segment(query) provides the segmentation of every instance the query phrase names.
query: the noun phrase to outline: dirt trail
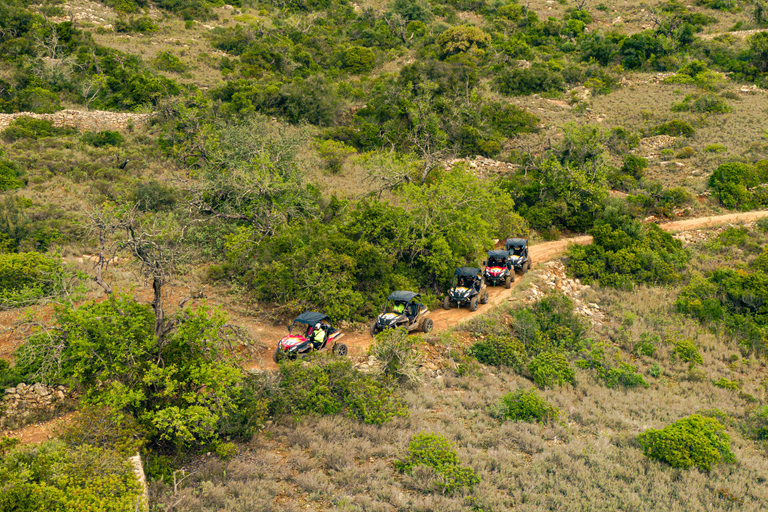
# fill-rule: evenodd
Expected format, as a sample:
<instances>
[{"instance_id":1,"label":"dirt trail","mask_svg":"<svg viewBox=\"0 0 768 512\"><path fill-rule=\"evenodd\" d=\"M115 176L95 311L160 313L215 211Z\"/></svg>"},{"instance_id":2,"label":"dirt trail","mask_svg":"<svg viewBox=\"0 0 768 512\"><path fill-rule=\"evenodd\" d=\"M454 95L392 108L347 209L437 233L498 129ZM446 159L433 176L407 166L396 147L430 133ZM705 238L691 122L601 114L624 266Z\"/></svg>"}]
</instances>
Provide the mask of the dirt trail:
<instances>
[{"instance_id":1,"label":"dirt trail","mask_svg":"<svg viewBox=\"0 0 768 512\"><path fill-rule=\"evenodd\" d=\"M502 287L489 287L490 300L488 305L481 306L476 312L471 312L466 309L433 310L428 314L434 323L434 331L441 331L451 328L488 310L489 306L498 304L507 299L516 285L520 282L519 278L510 290ZM663 230L671 233L715 227L725 224L743 222L753 222L760 218L768 217L768 211L753 211L683 220L659 224ZM589 244L592 240L592 236L580 236L571 238L537 244L530 247L530 253L534 264L546 262L558 258L564 254L569 244ZM340 341L348 345L350 357L363 356L373 340L370 334L366 333L346 333ZM276 369L277 365L271 360L271 353L279 339L275 339L273 343L261 356L261 365L255 361L249 366L253 369L260 368L265 370Z\"/></svg>"}]
</instances>

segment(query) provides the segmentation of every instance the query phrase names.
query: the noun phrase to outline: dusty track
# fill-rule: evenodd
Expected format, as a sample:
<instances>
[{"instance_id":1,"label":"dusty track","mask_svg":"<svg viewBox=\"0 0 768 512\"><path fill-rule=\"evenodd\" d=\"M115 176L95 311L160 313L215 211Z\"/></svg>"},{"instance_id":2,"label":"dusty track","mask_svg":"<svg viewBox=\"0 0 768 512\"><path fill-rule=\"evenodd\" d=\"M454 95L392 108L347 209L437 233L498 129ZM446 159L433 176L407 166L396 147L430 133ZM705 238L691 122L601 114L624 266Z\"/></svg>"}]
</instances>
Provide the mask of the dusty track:
<instances>
[{"instance_id":1,"label":"dusty track","mask_svg":"<svg viewBox=\"0 0 768 512\"><path fill-rule=\"evenodd\" d=\"M490 300L488 305L483 305L475 312L470 312L466 309L434 310L429 313L429 317L434 321L434 331L442 331L451 328L488 310L489 306L499 304L508 298L513 288L520 283L519 277L510 290L502 287L489 287ZM753 222L760 218L768 217L768 211L747 212L698 218L659 224L662 229L670 233L715 227L730 223ZM555 259L563 255L570 244L589 244L592 240L592 236L580 236L571 238L537 244L530 247L530 253L534 264L541 263ZM372 336L368 333L346 333L341 341L348 346L350 356L354 357L363 355L372 342ZM278 340L276 338L273 344L261 356L261 364L252 361L251 368L276 369L277 365L271 360L271 352Z\"/></svg>"}]
</instances>

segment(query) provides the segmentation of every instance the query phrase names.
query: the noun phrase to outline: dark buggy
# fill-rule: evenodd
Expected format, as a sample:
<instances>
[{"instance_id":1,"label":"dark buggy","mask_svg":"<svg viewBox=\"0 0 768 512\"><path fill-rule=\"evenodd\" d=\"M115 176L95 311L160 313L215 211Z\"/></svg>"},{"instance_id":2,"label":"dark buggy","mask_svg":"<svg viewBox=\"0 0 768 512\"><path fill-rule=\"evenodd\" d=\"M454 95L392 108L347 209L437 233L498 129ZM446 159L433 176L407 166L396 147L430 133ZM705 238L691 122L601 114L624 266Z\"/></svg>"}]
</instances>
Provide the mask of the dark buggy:
<instances>
[{"instance_id":1,"label":"dark buggy","mask_svg":"<svg viewBox=\"0 0 768 512\"><path fill-rule=\"evenodd\" d=\"M433 321L425 316L429 313L428 307L424 305L421 299L420 294L409 291L395 291L389 296L382 309L382 313L377 317L371 328L371 332L374 336L380 332L388 328L404 328L408 331L420 330L426 333L432 329L433 325Z\"/></svg>"},{"instance_id":2,"label":"dark buggy","mask_svg":"<svg viewBox=\"0 0 768 512\"><path fill-rule=\"evenodd\" d=\"M273 356L274 361L278 362L284 358L293 359L308 354L313 351L325 350L330 347L334 354L342 356L347 355L347 346L336 341L343 335L338 329L333 327L328 316L322 313L314 312L305 312L296 317L289 328L289 334L279 341Z\"/></svg>"},{"instance_id":3,"label":"dark buggy","mask_svg":"<svg viewBox=\"0 0 768 512\"><path fill-rule=\"evenodd\" d=\"M455 271L449 291L443 302L444 309L450 309L455 303L456 307L469 306L470 311L476 311L478 307L478 303L485 304L489 301L489 294L483 279L481 270L474 267L460 267Z\"/></svg>"},{"instance_id":4,"label":"dark buggy","mask_svg":"<svg viewBox=\"0 0 768 512\"><path fill-rule=\"evenodd\" d=\"M510 238L506 240L506 249L509 254L510 261L515 271L525 274L531 267L533 263L529 255L528 239Z\"/></svg>"},{"instance_id":5,"label":"dark buggy","mask_svg":"<svg viewBox=\"0 0 768 512\"><path fill-rule=\"evenodd\" d=\"M509 252L505 250L494 250L488 252L483 275L484 281L487 285L495 286L503 283L506 288L511 288L511 283L515 281L515 275L514 266L509 256Z\"/></svg>"}]
</instances>

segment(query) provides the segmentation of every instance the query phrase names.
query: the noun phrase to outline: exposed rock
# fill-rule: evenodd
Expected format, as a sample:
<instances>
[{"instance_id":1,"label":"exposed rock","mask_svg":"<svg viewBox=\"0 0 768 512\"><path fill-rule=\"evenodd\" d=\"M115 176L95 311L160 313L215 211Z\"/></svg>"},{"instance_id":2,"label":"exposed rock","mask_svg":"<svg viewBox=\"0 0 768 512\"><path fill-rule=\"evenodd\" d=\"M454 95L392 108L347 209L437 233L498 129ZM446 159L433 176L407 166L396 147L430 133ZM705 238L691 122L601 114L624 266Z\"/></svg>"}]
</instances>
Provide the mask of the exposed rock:
<instances>
[{"instance_id":1,"label":"exposed rock","mask_svg":"<svg viewBox=\"0 0 768 512\"><path fill-rule=\"evenodd\" d=\"M11 427L17 424L34 413L47 412L54 410L69 397L65 386L47 386L41 383L30 385L20 383L15 387L6 389L0 408L0 427Z\"/></svg>"}]
</instances>

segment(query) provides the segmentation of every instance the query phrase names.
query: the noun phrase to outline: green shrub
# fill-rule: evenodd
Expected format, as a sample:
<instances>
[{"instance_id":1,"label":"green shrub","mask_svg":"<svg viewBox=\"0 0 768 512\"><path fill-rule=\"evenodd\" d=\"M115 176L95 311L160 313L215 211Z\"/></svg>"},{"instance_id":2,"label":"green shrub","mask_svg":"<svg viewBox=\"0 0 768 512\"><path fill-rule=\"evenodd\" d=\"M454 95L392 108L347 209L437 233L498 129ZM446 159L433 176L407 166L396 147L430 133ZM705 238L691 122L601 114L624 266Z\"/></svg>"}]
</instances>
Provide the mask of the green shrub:
<instances>
[{"instance_id":1,"label":"green shrub","mask_svg":"<svg viewBox=\"0 0 768 512\"><path fill-rule=\"evenodd\" d=\"M703 364L703 359L695 342L689 338L678 337L671 340L674 345L674 347L672 351L673 357L678 357L681 361L689 363L692 367L698 364Z\"/></svg>"},{"instance_id":2,"label":"green shrub","mask_svg":"<svg viewBox=\"0 0 768 512\"><path fill-rule=\"evenodd\" d=\"M652 459L668 463L673 467L686 469L695 467L708 471L712 465L721 462L734 462L734 456L730 449L730 439L723 426L715 419L696 414L683 418L661 430L649 429L637 437L645 455Z\"/></svg>"},{"instance_id":3,"label":"green shrub","mask_svg":"<svg viewBox=\"0 0 768 512\"><path fill-rule=\"evenodd\" d=\"M603 380L608 388L614 388L619 386L626 387L633 387L637 386L648 387L647 383L644 379L641 374L637 373L637 367L621 361L616 356L609 358L605 351L610 347L604 343L597 343L584 357L584 358L576 363L580 368L596 370L599 378Z\"/></svg>"},{"instance_id":4,"label":"green shrub","mask_svg":"<svg viewBox=\"0 0 768 512\"><path fill-rule=\"evenodd\" d=\"M373 70L375 63L375 53L369 48L354 46L344 50L342 58L343 68L350 73L354 74L365 73Z\"/></svg>"},{"instance_id":5,"label":"green shrub","mask_svg":"<svg viewBox=\"0 0 768 512\"><path fill-rule=\"evenodd\" d=\"M724 377L723 377L712 383L717 387L724 389L732 390L736 391L740 390L741 386L739 382L732 381Z\"/></svg>"},{"instance_id":6,"label":"green shrub","mask_svg":"<svg viewBox=\"0 0 768 512\"><path fill-rule=\"evenodd\" d=\"M525 365L527 359L524 344L518 340L509 336L489 336L484 339L476 342L468 348L467 353L485 365L513 367L517 372L521 372Z\"/></svg>"},{"instance_id":7,"label":"green shrub","mask_svg":"<svg viewBox=\"0 0 768 512\"><path fill-rule=\"evenodd\" d=\"M712 153L720 153L725 152L727 151L727 147L722 144L718 143L713 143L715 144L710 144L705 147L705 152Z\"/></svg>"},{"instance_id":8,"label":"green shrub","mask_svg":"<svg viewBox=\"0 0 768 512\"><path fill-rule=\"evenodd\" d=\"M95 132L87 131L82 134L80 140L85 143L97 147L101 147L112 146L117 147L122 146L125 141L123 135L116 131L103 131Z\"/></svg>"},{"instance_id":9,"label":"green shrub","mask_svg":"<svg viewBox=\"0 0 768 512\"><path fill-rule=\"evenodd\" d=\"M731 162L720 165L711 175L709 181L709 186L713 193L723 205L729 208L736 208L744 210L755 208L759 205L768 204L768 197L759 186L764 183L768 183L768 173L762 160L755 165L738 162Z\"/></svg>"},{"instance_id":10,"label":"green shrub","mask_svg":"<svg viewBox=\"0 0 768 512\"><path fill-rule=\"evenodd\" d=\"M178 73L182 73L188 70L188 66L178 57L169 52L160 52L152 61L153 65L159 70L164 71Z\"/></svg>"},{"instance_id":11,"label":"green shrub","mask_svg":"<svg viewBox=\"0 0 768 512\"><path fill-rule=\"evenodd\" d=\"M688 137L692 136L695 132L694 128L687 122L679 120L673 120L656 126L651 129L651 135L659 135L682 136Z\"/></svg>"},{"instance_id":12,"label":"green shrub","mask_svg":"<svg viewBox=\"0 0 768 512\"><path fill-rule=\"evenodd\" d=\"M503 396L492 412L493 416L502 420L506 420L543 423L546 423L557 419L560 413L559 409L550 404L533 390L527 391L519 389Z\"/></svg>"},{"instance_id":13,"label":"green shrub","mask_svg":"<svg viewBox=\"0 0 768 512\"><path fill-rule=\"evenodd\" d=\"M649 375L650 375L655 378L659 378L663 373L664 369L658 363L654 363L649 369L648 371Z\"/></svg>"},{"instance_id":14,"label":"green shrub","mask_svg":"<svg viewBox=\"0 0 768 512\"><path fill-rule=\"evenodd\" d=\"M40 87L28 87L20 92L18 96L19 108L20 111L29 112L40 114L48 114L56 112L62 109L58 95L51 91Z\"/></svg>"},{"instance_id":15,"label":"green shrub","mask_svg":"<svg viewBox=\"0 0 768 512\"><path fill-rule=\"evenodd\" d=\"M699 96L689 95L684 98L683 102L676 104L672 106L672 111L677 112L684 111L688 111L700 113L726 113L730 112L730 108L728 104L724 99L713 94L706 94Z\"/></svg>"},{"instance_id":16,"label":"green shrub","mask_svg":"<svg viewBox=\"0 0 768 512\"><path fill-rule=\"evenodd\" d=\"M651 357L655 356L657 350L657 346L660 341L659 335L653 335L649 333L643 333L640 335L640 339L634 346L632 352L633 354Z\"/></svg>"},{"instance_id":17,"label":"green shrub","mask_svg":"<svg viewBox=\"0 0 768 512\"><path fill-rule=\"evenodd\" d=\"M316 147L319 155L323 162L326 169L333 174L340 172L344 163L351 154L355 153L355 149L335 140L325 140L318 143Z\"/></svg>"},{"instance_id":18,"label":"green shrub","mask_svg":"<svg viewBox=\"0 0 768 512\"><path fill-rule=\"evenodd\" d=\"M496 75L495 82L499 91L505 94L514 95L528 95L536 93L541 93L553 91L561 91L565 89L565 80L560 72L554 71L545 65L539 64L535 64L528 68L505 67L498 71Z\"/></svg>"},{"instance_id":19,"label":"green shrub","mask_svg":"<svg viewBox=\"0 0 768 512\"><path fill-rule=\"evenodd\" d=\"M114 30L119 33L131 33L135 32L144 33L152 33L158 31L158 25L155 24L152 19L146 16L139 17L131 17L128 19L119 18L113 22Z\"/></svg>"},{"instance_id":20,"label":"green shrub","mask_svg":"<svg viewBox=\"0 0 768 512\"><path fill-rule=\"evenodd\" d=\"M416 345L420 339L409 335L405 329L387 329L377 335L373 343L369 349L369 353L382 363L384 374L403 384L416 384L420 380L418 370L421 360L420 353Z\"/></svg>"},{"instance_id":21,"label":"green shrub","mask_svg":"<svg viewBox=\"0 0 768 512\"><path fill-rule=\"evenodd\" d=\"M285 361L280 364L279 378L276 390L268 397L272 411L276 413L286 413L298 416L306 414L335 414L345 410L349 416L370 424L381 424L390 420L396 416L408 416L408 407L396 392L394 388L356 370L348 359L328 360L321 360L308 365L300 361Z\"/></svg>"},{"instance_id":22,"label":"green shrub","mask_svg":"<svg viewBox=\"0 0 768 512\"><path fill-rule=\"evenodd\" d=\"M19 188L23 186L23 182L18 178L21 176L21 172L18 166L11 161L0 158L0 192L1 191L9 190ZM0 157L4 154L1 149L0 151Z\"/></svg>"},{"instance_id":23,"label":"green shrub","mask_svg":"<svg viewBox=\"0 0 768 512\"><path fill-rule=\"evenodd\" d=\"M67 127L54 128L52 121L25 116L21 116L13 120L6 129L0 132L0 136L8 142L14 142L18 140L27 138L36 140L41 138L48 137L66 135L77 132L75 129Z\"/></svg>"},{"instance_id":24,"label":"green shrub","mask_svg":"<svg viewBox=\"0 0 768 512\"><path fill-rule=\"evenodd\" d=\"M691 147L688 146L683 148L675 155L675 158L681 159L685 159L690 158L696 155L696 151Z\"/></svg>"},{"instance_id":25,"label":"green shrub","mask_svg":"<svg viewBox=\"0 0 768 512\"><path fill-rule=\"evenodd\" d=\"M66 270L58 260L36 252L29 252L25 253L10 253L0 254L0 309L12 308L31 304L47 298L52 298L65 291L63 287L72 273Z\"/></svg>"},{"instance_id":26,"label":"green shrub","mask_svg":"<svg viewBox=\"0 0 768 512\"><path fill-rule=\"evenodd\" d=\"M87 445L69 447L58 441L50 441L39 445L24 445L15 447L0 458L0 481L4 482L0 496L0 510L20 512L54 512L66 510L88 512L121 512L135 509L141 493L141 487L135 476L132 466L123 456L111 450Z\"/></svg>"},{"instance_id":27,"label":"green shrub","mask_svg":"<svg viewBox=\"0 0 768 512\"><path fill-rule=\"evenodd\" d=\"M532 375L535 384L542 389L547 387L552 388L562 386L569 383L573 383L575 379L575 374L567 359L561 354L549 352L542 352L535 357L528 365L528 369Z\"/></svg>"},{"instance_id":28,"label":"green shrub","mask_svg":"<svg viewBox=\"0 0 768 512\"><path fill-rule=\"evenodd\" d=\"M635 283L662 284L670 283L680 280L689 258L680 241L674 239L654 224L641 225L635 222L629 222L617 229L605 224L597 226L590 231L593 237L593 243L587 246L574 245L569 248L568 270L588 284L597 280L603 286L625 289L631 289Z\"/></svg>"},{"instance_id":29,"label":"green shrub","mask_svg":"<svg viewBox=\"0 0 768 512\"><path fill-rule=\"evenodd\" d=\"M408 474L412 474L413 469L418 466L424 466L434 469L437 475L441 478L437 485L438 489L445 494L450 494L463 488L471 489L481 481L472 468L462 467L454 449L449 441L438 434L426 433L422 432L413 436L409 445L408 455L403 459L395 461L395 466L398 471Z\"/></svg>"},{"instance_id":30,"label":"green shrub","mask_svg":"<svg viewBox=\"0 0 768 512\"><path fill-rule=\"evenodd\" d=\"M745 429L748 435L754 439L760 440L764 440L768 439L768 406L761 406L752 411L747 418Z\"/></svg>"},{"instance_id":31,"label":"green shrub","mask_svg":"<svg viewBox=\"0 0 768 512\"><path fill-rule=\"evenodd\" d=\"M75 416L65 423L58 433L59 438L71 446L77 446L90 445L113 450L124 456L134 456L146 443L147 432L132 416L123 414L108 407L102 407L86 405L79 410Z\"/></svg>"},{"instance_id":32,"label":"green shrub","mask_svg":"<svg viewBox=\"0 0 768 512\"><path fill-rule=\"evenodd\" d=\"M170 211L175 205L178 198L178 191L175 189L153 179L148 180L143 180L137 183L131 195L132 200L141 211Z\"/></svg>"}]
</instances>

